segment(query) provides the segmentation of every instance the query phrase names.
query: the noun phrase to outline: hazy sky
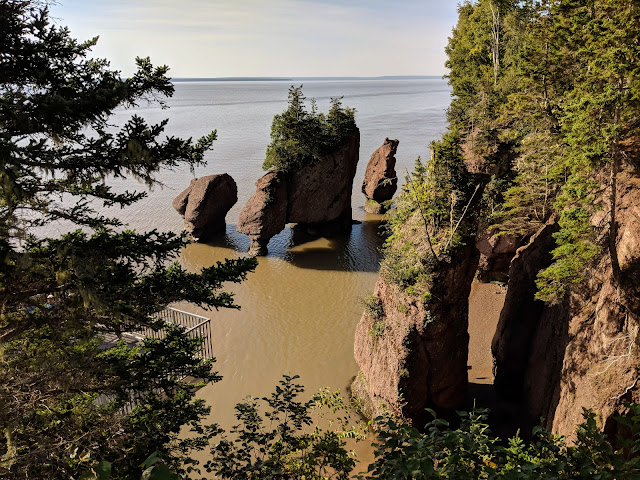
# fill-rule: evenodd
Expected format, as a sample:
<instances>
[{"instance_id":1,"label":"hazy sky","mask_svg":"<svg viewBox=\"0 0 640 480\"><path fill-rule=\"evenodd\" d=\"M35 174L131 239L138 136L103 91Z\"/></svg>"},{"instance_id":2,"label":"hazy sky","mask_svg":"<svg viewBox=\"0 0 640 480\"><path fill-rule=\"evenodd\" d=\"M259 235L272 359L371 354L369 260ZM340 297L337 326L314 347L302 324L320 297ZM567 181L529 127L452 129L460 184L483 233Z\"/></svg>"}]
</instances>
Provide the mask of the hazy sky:
<instances>
[{"instance_id":1,"label":"hazy sky","mask_svg":"<svg viewBox=\"0 0 640 480\"><path fill-rule=\"evenodd\" d=\"M171 68L170 75L176 77L280 76L370 76L393 75L444 75L444 47L456 19L457 0L130 0L59 0L60 4L52 7L52 14L60 25L68 25L74 37L85 40L99 34L100 39L93 56L108 58L114 67L127 75L132 72L135 56L150 56L153 64L168 64Z\"/></svg>"}]
</instances>

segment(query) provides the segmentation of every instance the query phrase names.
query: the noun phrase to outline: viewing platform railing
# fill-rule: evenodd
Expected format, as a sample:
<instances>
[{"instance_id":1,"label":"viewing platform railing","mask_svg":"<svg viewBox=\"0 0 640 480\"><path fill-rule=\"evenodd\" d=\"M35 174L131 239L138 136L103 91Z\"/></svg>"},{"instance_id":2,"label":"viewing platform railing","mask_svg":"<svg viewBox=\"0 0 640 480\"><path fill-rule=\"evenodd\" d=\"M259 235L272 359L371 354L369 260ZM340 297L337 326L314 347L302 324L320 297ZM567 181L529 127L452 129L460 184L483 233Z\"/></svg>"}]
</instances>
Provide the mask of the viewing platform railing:
<instances>
[{"instance_id":1,"label":"viewing platform railing","mask_svg":"<svg viewBox=\"0 0 640 480\"><path fill-rule=\"evenodd\" d=\"M202 342L199 352L200 357L206 359L213 357L213 353L211 333L211 320L210 318L184 311L171 307L165 309L154 316L162 320L167 323L179 325L185 328L185 334L191 339L200 338ZM144 337L148 337L160 339L165 337L165 328L155 330L149 327L145 327L131 332Z\"/></svg>"},{"instance_id":2,"label":"viewing platform railing","mask_svg":"<svg viewBox=\"0 0 640 480\"><path fill-rule=\"evenodd\" d=\"M198 356L204 359L208 359L213 357L213 351L211 333L211 319L203 316L187 312L171 307L165 309L154 316L162 320L168 324L174 324L179 325L185 328L185 334L191 339L199 338L202 342L199 349ZM149 327L143 327L129 330L123 333L122 337L127 343L134 344L139 342L145 337L157 338L158 339L164 338L165 332L164 328L156 330ZM128 414L139 403L139 399L132 397L129 402L124 405L119 413L123 414ZM119 338L112 334L107 334L105 338L104 348L109 348L115 345ZM100 405L107 403L111 398L106 395L100 395L96 401ZM156 390L151 391L158 393Z\"/></svg>"}]
</instances>

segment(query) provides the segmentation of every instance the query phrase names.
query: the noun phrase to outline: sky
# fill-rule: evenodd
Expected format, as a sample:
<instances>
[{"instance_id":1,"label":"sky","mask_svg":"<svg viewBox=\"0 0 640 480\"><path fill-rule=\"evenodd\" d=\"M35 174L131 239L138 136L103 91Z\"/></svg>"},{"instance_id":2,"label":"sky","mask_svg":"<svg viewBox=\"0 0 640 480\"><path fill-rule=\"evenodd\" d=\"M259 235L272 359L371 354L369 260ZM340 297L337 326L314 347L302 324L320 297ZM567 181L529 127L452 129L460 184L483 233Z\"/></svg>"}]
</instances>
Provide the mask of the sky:
<instances>
[{"instance_id":1,"label":"sky","mask_svg":"<svg viewBox=\"0 0 640 480\"><path fill-rule=\"evenodd\" d=\"M444 75L444 48L456 20L457 0L140 0L59 0L51 9L51 15L59 26L68 26L73 37L83 40L99 35L100 41L93 51L95 57L110 59L112 67L129 76L134 70L135 56L151 57L152 63L169 65L172 77L256 77L431 75Z\"/></svg>"}]
</instances>

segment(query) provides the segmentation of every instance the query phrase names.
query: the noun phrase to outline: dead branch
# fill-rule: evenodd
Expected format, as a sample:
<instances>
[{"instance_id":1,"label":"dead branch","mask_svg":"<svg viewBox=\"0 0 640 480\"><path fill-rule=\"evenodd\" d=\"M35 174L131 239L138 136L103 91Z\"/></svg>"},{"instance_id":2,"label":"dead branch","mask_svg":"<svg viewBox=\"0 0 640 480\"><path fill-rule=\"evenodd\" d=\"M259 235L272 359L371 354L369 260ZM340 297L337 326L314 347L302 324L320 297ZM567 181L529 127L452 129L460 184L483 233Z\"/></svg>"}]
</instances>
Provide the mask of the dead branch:
<instances>
[{"instance_id":1,"label":"dead branch","mask_svg":"<svg viewBox=\"0 0 640 480\"><path fill-rule=\"evenodd\" d=\"M431 252L434 258L438 261L439 259L433 247L430 236L428 228L428 222L425 213L419 200L410 174L405 170L407 174L407 179L411 188L416 204L422 218L424 225L426 238Z\"/></svg>"},{"instance_id":2,"label":"dead branch","mask_svg":"<svg viewBox=\"0 0 640 480\"><path fill-rule=\"evenodd\" d=\"M445 251L448 248L452 240L454 235L466 214L467 211L480 187L480 184L477 184L473 194L470 199L462 213L462 214L451 234L447 243L445 247Z\"/></svg>"}]
</instances>

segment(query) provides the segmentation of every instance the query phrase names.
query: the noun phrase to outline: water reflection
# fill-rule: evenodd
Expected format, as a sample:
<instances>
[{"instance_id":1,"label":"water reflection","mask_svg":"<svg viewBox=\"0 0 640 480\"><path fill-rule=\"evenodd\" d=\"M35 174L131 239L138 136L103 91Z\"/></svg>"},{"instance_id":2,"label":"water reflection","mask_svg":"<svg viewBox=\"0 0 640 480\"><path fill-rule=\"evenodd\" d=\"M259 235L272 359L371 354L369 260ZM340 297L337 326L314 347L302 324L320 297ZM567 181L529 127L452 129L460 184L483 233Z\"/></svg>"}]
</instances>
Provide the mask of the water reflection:
<instances>
[{"instance_id":1,"label":"water reflection","mask_svg":"<svg viewBox=\"0 0 640 480\"><path fill-rule=\"evenodd\" d=\"M332 236L328 238L315 236L302 229L288 226L271 240L268 245L269 253L265 258L279 258L298 268L320 270L330 270L356 272L378 272L381 258L380 252L384 239L382 225L382 215L372 219L354 223L349 232ZM235 258L249 249L250 241L248 237L237 232L235 225L227 225L225 236L212 239L206 243L191 245L183 254L183 260L192 270L198 270L205 264L210 262L206 260L207 255L220 260L220 253L226 252L226 257Z\"/></svg>"},{"instance_id":2,"label":"water reflection","mask_svg":"<svg viewBox=\"0 0 640 480\"><path fill-rule=\"evenodd\" d=\"M378 272L381 258L380 249L382 247L383 239L380 233L381 219L371 221L365 221L354 224L348 233L327 238L317 238L306 233L293 229L289 249L284 258L293 265L299 268L321 270L333 270L357 272Z\"/></svg>"}]
</instances>

